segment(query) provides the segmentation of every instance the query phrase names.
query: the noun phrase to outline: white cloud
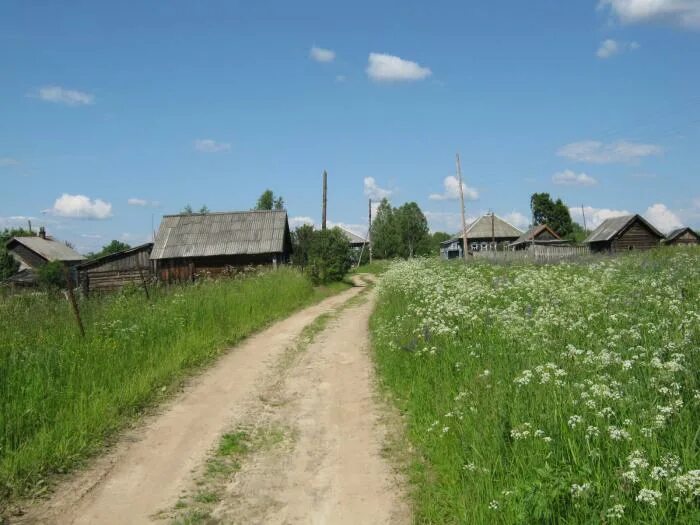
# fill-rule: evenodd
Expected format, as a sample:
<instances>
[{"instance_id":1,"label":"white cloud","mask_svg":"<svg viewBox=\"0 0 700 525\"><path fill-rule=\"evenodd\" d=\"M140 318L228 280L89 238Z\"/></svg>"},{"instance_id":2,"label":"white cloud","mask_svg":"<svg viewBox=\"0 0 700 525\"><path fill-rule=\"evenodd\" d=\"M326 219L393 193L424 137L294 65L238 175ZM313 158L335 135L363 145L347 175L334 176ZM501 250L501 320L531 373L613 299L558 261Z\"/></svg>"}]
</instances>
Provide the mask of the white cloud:
<instances>
[{"instance_id":1,"label":"white cloud","mask_svg":"<svg viewBox=\"0 0 700 525\"><path fill-rule=\"evenodd\" d=\"M376 180L372 177L365 177L363 182L364 184L364 192L365 196L375 201L378 201L391 196L392 190L382 188L377 185Z\"/></svg>"},{"instance_id":2,"label":"white cloud","mask_svg":"<svg viewBox=\"0 0 700 525\"><path fill-rule=\"evenodd\" d=\"M599 141L587 140L571 143L563 146L557 151L557 155L574 161L601 164L624 162L632 162L641 158L664 153L663 150L659 145L629 142L625 140L607 144Z\"/></svg>"},{"instance_id":3,"label":"white cloud","mask_svg":"<svg viewBox=\"0 0 700 525\"><path fill-rule=\"evenodd\" d=\"M619 210L603 208L595 208L587 205L583 210L585 214L585 219L586 227L591 230L597 227L605 220L609 218L632 214L626 210ZM573 220L574 220L583 226L583 216L581 207L571 207L569 210Z\"/></svg>"},{"instance_id":4,"label":"white cloud","mask_svg":"<svg viewBox=\"0 0 700 525\"><path fill-rule=\"evenodd\" d=\"M429 200L454 200L460 198L459 187L459 182L457 177L452 175L444 178L443 182L444 192L440 194L433 194L429 195ZM474 188L469 187L462 183L462 186L465 200L476 200L479 196L478 191Z\"/></svg>"},{"instance_id":5,"label":"white cloud","mask_svg":"<svg viewBox=\"0 0 700 525\"><path fill-rule=\"evenodd\" d=\"M439 212L425 211L424 214L429 223L430 230L434 232L437 231L441 231L453 234L461 230L461 213L457 212ZM477 216L467 216L466 221L468 226L470 224L478 218Z\"/></svg>"},{"instance_id":6,"label":"white cloud","mask_svg":"<svg viewBox=\"0 0 700 525\"><path fill-rule=\"evenodd\" d=\"M5 167L16 166L20 164L20 162L16 159L8 157L0 157L0 167Z\"/></svg>"},{"instance_id":7,"label":"white cloud","mask_svg":"<svg viewBox=\"0 0 700 525\"><path fill-rule=\"evenodd\" d=\"M346 81L346 76L344 75L336 75L335 80L338 83L342 83Z\"/></svg>"},{"instance_id":8,"label":"white cloud","mask_svg":"<svg viewBox=\"0 0 700 525\"><path fill-rule=\"evenodd\" d=\"M612 39L607 39L601 43L596 53L597 56L602 59L606 59L626 51L634 51L640 47L637 42L619 42Z\"/></svg>"},{"instance_id":9,"label":"white cloud","mask_svg":"<svg viewBox=\"0 0 700 525\"><path fill-rule=\"evenodd\" d=\"M314 46L310 50L309 56L314 60L322 63L326 63L334 61L336 55L334 51Z\"/></svg>"},{"instance_id":10,"label":"white cloud","mask_svg":"<svg viewBox=\"0 0 700 525\"><path fill-rule=\"evenodd\" d=\"M307 216L299 216L295 217L289 217L289 225L292 230L300 226L305 224L314 225L314 222L312 218Z\"/></svg>"},{"instance_id":11,"label":"white cloud","mask_svg":"<svg viewBox=\"0 0 700 525\"><path fill-rule=\"evenodd\" d=\"M103 237L102 235L98 234L80 234L81 239L82 238L89 239L102 239Z\"/></svg>"},{"instance_id":12,"label":"white cloud","mask_svg":"<svg viewBox=\"0 0 700 525\"><path fill-rule=\"evenodd\" d=\"M662 232L667 233L674 229L684 225L676 213L672 211L665 205L661 203L656 203L649 207L643 215L649 222Z\"/></svg>"},{"instance_id":13,"label":"white cloud","mask_svg":"<svg viewBox=\"0 0 700 525\"><path fill-rule=\"evenodd\" d=\"M197 151L205 153L215 153L219 152L228 151L231 149L230 143L220 142L210 139L198 139L194 141L194 146Z\"/></svg>"},{"instance_id":14,"label":"white cloud","mask_svg":"<svg viewBox=\"0 0 700 525\"><path fill-rule=\"evenodd\" d=\"M59 86L46 86L38 89L35 95L43 101L63 104L71 106L90 105L94 104L94 95L84 92L63 88Z\"/></svg>"},{"instance_id":15,"label":"white cloud","mask_svg":"<svg viewBox=\"0 0 700 525\"><path fill-rule=\"evenodd\" d=\"M380 82L409 81L413 81L425 79L433 73L429 68L421 66L415 62L402 59L396 56L386 54L374 53L370 53L366 72L370 79Z\"/></svg>"},{"instance_id":16,"label":"white cloud","mask_svg":"<svg viewBox=\"0 0 700 525\"><path fill-rule=\"evenodd\" d=\"M52 208L43 211L55 216L80 219L106 219L112 216L112 205L100 199L93 200L86 196L82 195L72 195L64 193L61 197L57 198Z\"/></svg>"},{"instance_id":17,"label":"white cloud","mask_svg":"<svg viewBox=\"0 0 700 525\"><path fill-rule=\"evenodd\" d=\"M503 216L505 220L514 226L520 229L525 230L529 226L530 222L529 218L523 214L517 211L514 211Z\"/></svg>"},{"instance_id":18,"label":"white cloud","mask_svg":"<svg viewBox=\"0 0 700 525\"><path fill-rule=\"evenodd\" d=\"M158 201L149 201L145 199L133 197L127 200L128 205L134 206L145 207L147 206L156 207L160 206Z\"/></svg>"},{"instance_id":19,"label":"white cloud","mask_svg":"<svg viewBox=\"0 0 700 525\"><path fill-rule=\"evenodd\" d=\"M689 28L700 29L700 3L696 0L600 0L599 8L603 9L607 8L613 13L624 23L631 24L658 21L663 21Z\"/></svg>"},{"instance_id":20,"label":"white cloud","mask_svg":"<svg viewBox=\"0 0 700 525\"><path fill-rule=\"evenodd\" d=\"M559 185L593 186L597 184L597 180L594 178L584 173L577 174L571 170L568 169L561 172L555 173L552 177L552 183Z\"/></svg>"}]
</instances>

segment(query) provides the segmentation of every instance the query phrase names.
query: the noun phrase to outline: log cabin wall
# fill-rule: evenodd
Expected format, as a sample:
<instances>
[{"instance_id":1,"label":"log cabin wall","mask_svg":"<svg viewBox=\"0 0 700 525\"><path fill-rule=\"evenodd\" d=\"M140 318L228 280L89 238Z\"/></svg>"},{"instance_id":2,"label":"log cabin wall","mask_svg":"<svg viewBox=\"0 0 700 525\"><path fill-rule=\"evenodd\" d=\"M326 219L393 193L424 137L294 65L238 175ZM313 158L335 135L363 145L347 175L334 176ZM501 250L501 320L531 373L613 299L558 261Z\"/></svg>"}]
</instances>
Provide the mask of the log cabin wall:
<instances>
[{"instance_id":1,"label":"log cabin wall","mask_svg":"<svg viewBox=\"0 0 700 525\"><path fill-rule=\"evenodd\" d=\"M614 239L611 241L611 251L616 252L635 250L647 250L659 246L660 242L660 237L638 220L632 223L629 227Z\"/></svg>"}]
</instances>

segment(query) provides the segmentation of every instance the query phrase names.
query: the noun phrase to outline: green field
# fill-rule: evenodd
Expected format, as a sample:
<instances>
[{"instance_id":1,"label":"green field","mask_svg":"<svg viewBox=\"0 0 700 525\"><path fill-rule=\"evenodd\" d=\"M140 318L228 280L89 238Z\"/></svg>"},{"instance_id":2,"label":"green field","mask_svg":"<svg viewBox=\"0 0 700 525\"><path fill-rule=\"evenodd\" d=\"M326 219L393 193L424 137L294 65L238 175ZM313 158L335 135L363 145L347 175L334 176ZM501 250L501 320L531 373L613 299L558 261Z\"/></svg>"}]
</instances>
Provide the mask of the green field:
<instances>
[{"instance_id":1,"label":"green field","mask_svg":"<svg viewBox=\"0 0 700 525\"><path fill-rule=\"evenodd\" d=\"M379 378L406 418L409 477L417 523L700 523L700 250L667 250L614 258L603 258L583 264L498 266L418 260L394 264L383 276L372 326Z\"/></svg>"},{"instance_id":2,"label":"green field","mask_svg":"<svg viewBox=\"0 0 700 525\"><path fill-rule=\"evenodd\" d=\"M153 289L150 302L146 301L141 290L133 289L114 295L81 301L87 337L81 338L65 298L42 295L18 295L0 299L0 471L0 500L41 491L47 474L66 471L103 446L105 438L170 391L187 374L216 358L225 348L269 323L317 300L347 288L348 284L336 283L330 287L314 288L309 280L294 270L282 269L251 277Z\"/></svg>"}]
</instances>

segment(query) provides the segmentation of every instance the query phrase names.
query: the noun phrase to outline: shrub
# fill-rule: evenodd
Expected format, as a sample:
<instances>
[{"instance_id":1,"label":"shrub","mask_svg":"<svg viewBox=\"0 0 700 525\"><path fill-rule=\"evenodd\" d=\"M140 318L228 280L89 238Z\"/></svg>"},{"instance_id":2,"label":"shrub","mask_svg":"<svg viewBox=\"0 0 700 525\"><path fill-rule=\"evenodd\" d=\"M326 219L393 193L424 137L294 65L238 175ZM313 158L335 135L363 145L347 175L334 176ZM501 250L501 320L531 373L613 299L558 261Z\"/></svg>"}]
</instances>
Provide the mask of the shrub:
<instances>
[{"instance_id":1,"label":"shrub","mask_svg":"<svg viewBox=\"0 0 700 525\"><path fill-rule=\"evenodd\" d=\"M38 281L43 288L55 290L56 289L61 289L66 287L66 270L63 264L59 261L52 261L38 268Z\"/></svg>"},{"instance_id":2,"label":"shrub","mask_svg":"<svg viewBox=\"0 0 700 525\"><path fill-rule=\"evenodd\" d=\"M349 241L342 231L338 227L328 230L315 231L309 247L308 260L311 278L316 284L342 280L350 268L352 255Z\"/></svg>"}]
</instances>

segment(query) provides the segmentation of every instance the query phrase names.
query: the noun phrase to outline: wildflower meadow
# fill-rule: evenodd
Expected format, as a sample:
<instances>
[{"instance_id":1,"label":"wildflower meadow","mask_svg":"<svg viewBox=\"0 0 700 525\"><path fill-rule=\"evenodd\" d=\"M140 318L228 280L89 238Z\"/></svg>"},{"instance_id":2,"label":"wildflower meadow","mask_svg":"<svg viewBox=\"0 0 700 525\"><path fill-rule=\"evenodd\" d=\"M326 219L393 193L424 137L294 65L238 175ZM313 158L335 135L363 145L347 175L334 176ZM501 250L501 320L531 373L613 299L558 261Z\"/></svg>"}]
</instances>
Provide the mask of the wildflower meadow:
<instances>
[{"instance_id":1,"label":"wildflower meadow","mask_svg":"<svg viewBox=\"0 0 700 525\"><path fill-rule=\"evenodd\" d=\"M558 265L502 265L450 263L421 259L395 263L384 275L372 324L379 378L406 418L407 440L412 444L408 470L417 522L437 523L700 523L700 249L660 249L653 252Z\"/></svg>"}]
</instances>

